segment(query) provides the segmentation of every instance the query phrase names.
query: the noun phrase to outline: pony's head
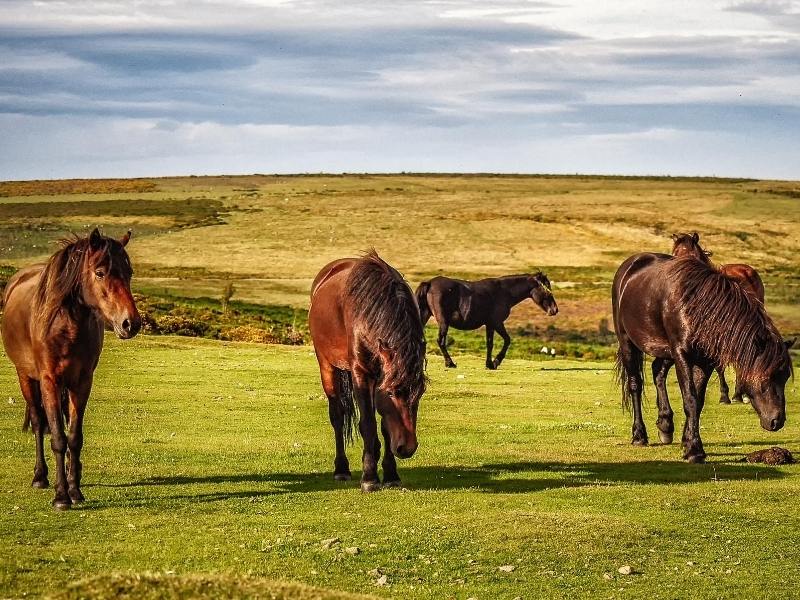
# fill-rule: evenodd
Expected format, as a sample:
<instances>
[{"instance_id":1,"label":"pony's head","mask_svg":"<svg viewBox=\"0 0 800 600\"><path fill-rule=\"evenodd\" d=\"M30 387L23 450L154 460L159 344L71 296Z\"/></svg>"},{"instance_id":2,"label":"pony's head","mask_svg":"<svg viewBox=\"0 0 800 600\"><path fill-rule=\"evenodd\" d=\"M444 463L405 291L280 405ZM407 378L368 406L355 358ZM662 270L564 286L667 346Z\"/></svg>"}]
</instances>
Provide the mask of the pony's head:
<instances>
[{"instance_id":1,"label":"pony's head","mask_svg":"<svg viewBox=\"0 0 800 600\"><path fill-rule=\"evenodd\" d=\"M383 377L376 389L375 398L375 408L381 416L383 425L389 438L392 453L401 458L410 458L415 452L418 446L416 431L417 414L420 400L425 390L427 380L424 373L425 363L425 342L423 337L417 346L399 353L381 339L378 342L378 357Z\"/></svg>"},{"instance_id":2,"label":"pony's head","mask_svg":"<svg viewBox=\"0 0 800 600\"><path fill-rule=\"evenodd\" d=\"M551 288L551 284L545 273L538 272L533 275L529 276L531 285L531 297L535 304L539 306L548 316L555 316L558 312L558 307Z\"/></svg>"},{"instance_id":3,"label":"pony's head","mask_svg":"<svg viewBox=\"0 0 800 600\"><path fill-rule=\"evenodd\" d=\"M788 351L793 345L795 340L779 341L780 348L776 348L777 356L764 365L763 375L757 376L746 374L741 377L741 384L744 392L751 398L751 402L759 417L762 428L768 431L778 431L783 427L786 418L785 409L785 386L792 373L791 359Z\"/></svg>"},{"instance_id":4,"label":"pony's head","mask_svg":"<svg viewBox=\"0 0 800 600\"><path fill-rule=\"evenodd\" d=\"M707 264L711 264L709 258L713 253L705 250L699 245L699 235L696 231L692 233L676 233L671 236L673 243L672 254L676 257L693 257Z\"/></svg>"},{"instance_id":5,"label":"pony's head","mask_svg":"<svg viewBox=\"0 0 800 600\"><path fill-rule=\"evenodd\" d=\"M125 248L131 237L130 230L119 240L103 236L96 227L83 244L81 239L74 244L81 247L68 259L80 264L80 293L84 304L100 313L113 328L118 337L125 339L131 338L137 334L141 327L141 320L130 289L130 281L133 273L129 258Z\"/></svg>"}]
</instances>

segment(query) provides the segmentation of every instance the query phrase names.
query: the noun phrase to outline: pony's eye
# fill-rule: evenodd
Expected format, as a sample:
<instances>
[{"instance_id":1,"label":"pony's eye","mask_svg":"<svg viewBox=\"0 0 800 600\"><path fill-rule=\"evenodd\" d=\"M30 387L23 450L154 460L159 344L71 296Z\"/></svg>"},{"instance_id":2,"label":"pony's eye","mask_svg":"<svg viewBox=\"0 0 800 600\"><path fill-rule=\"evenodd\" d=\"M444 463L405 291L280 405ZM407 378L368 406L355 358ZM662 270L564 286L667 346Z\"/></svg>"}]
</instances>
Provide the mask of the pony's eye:
<instances>
[{"instance_id":1,"label":"pony's eye","mask_svg":"<svg viewBox=\"0 0 800 600\"><path fill-rule=\"evenodd\" d=\"M97 279L102 279L105 277L105 273L103 270L99 269L95 271L95 276L96 274Z\"/></svg>"}]
</instances>

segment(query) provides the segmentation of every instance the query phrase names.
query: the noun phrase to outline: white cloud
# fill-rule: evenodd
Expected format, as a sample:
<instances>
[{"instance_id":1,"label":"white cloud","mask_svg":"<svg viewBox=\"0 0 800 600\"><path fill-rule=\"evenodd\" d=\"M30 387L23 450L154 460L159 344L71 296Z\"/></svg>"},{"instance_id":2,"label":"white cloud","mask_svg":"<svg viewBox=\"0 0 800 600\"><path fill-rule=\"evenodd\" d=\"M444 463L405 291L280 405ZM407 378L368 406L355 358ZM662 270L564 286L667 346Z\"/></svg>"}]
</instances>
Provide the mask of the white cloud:
<instances>
[{"instance_id":1,"label":"white cloud","mask_svg":"<svg viewBox=\"0 0 800 600\"><path fill-rule=\"evenodd\" d=\"M0 178L258 171L467 170L705 174L799 177L793 144L800 131L800 77L796 69L800 45L797 2L671 2L616 0L604 3L452 0L379 2L364 0L236 0L40 1L6 0L0 4L0 137Z\"/></svg>"}]
</instances>

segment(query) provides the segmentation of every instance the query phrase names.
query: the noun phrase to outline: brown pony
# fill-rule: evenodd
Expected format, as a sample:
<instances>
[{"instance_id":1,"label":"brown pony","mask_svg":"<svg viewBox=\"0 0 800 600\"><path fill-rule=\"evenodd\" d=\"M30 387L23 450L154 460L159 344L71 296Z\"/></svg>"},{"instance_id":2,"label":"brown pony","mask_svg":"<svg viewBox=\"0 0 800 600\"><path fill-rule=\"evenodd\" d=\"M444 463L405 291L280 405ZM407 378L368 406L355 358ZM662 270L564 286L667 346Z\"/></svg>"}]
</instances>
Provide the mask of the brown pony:
<instances>
[{"instance_id":1,"label":"brown pony","mask_svg":"<svg viewBox=\"0 0 800 600\"><path fill-rule=\"evenodd\" d=\"M334 476L336 480L350 480L351 474L345 451L345 440L352 440L353 422L360 411L358 429L364 443L361 489L367 493L381 488L377 467L381 445L377 435L376 410L381 415L381 429L386 447L382 464L385 486L398 486L400 482L395 457L410 458L417 449L416 420L419 401L426 387L424 334L414 296L404 278L373 251L361 258L347 258L331 262L322 269L312 284L309 325L319 366L323 389L328 399L330 420L334 430L336 449Z\"/></svg>"},{"instance_id":2,"label":"brown pony","mask_svg":"<svg viewBox=\"0 0 800 600\"><path fill-rule=\"evenodd\" d=\"M716 267L722 274L740 284L745 291L751 294L763 305L765 301L765 292L763 282L758 272L751 265L741 264L727 264ZM712 253L702 248L699 243L699 234L695 232L691 234L681 233L672 235L673 243L672 255L678 257L693 257L713 267L710 259ZM720 384L720 403L730 404L729 389L725 376L725 367L717 365L716 369ZM658 393L666 393L664 382L672 363L665 363L664 367L660 370L658 374L654 373L654 380ZM743 402L743 391L737 380L735 391L732 402Z\"/></svg>"},{"instance_id":3,"label":"brown pony","mask_svg":"<svg viewBox=\"0 0 800 600\"><path fill-rule=\"evenodd\" d=\"M617 367L625 406L633 406L632 444L645 445L648 441L641 410L644 353L654 356L653 370L656 374L667 360L675 364L686 416L683 434L684 458L691 462L704 462L706 455L700 438L699 420L704 402L708 378L716 365L731 365L735 367L744 391L750 396L763 428L770 431L778 431L785 423L785 385L793 370L788 351L793 342L784 342L762 304L738 284L707 264L692 257L676 258L668 254L641 253L630 257L622 263L615 276L612 291L612 304L615 329L618 339ZM663 443L671 443L674 429L673 414L664 394L659 393L657 426Z\"/></svg>"},{"instance_id":4,"label":"brown pony","mask_svg":"<svg viewBox=\"0 0 800 600\"><path fill-rule=\"evenodd\" d=\"M52 505L57 509L66 509L85 500L80 490L81 470L80 455L83 443L83 419L95 369L103 346L104 321L108 322L121 339L131 338L140 330L141 320L130 291L131 265L124 247L130 239L130 231L119 241L104 236L95 228L88 237L64 241L62 248L45 263L21 270L9 280L3 299L2 337L7 355L16 367L21 390L27 405L26 424L32 424L37 451L32 487L47 488L49 484L43 446L44 436L48 428L51 435L51 446L56 462L55 498ZM70 428L67 436L64 431L65 417ZM68 474L65 464L67 449L69 453Z\"/></svg>"}]
</instances>

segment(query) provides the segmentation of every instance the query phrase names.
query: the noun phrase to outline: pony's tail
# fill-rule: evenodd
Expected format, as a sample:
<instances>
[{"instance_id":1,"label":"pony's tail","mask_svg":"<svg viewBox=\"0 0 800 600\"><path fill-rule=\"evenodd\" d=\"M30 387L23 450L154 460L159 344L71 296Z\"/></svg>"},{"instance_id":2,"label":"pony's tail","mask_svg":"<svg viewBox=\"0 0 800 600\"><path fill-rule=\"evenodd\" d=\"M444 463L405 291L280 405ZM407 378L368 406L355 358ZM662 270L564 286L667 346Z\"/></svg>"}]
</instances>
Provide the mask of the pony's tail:
<instances>
[{"instance_id":1,"label":"pony's tail","mask_svg":"<svg viewBox=\"0 0 800 600\"><path fill-rule=\"evenodd\" d=\"M33 408L26 403L26 405L23 422L22 427L22 432L26 432L30 430L31 423L30 412Z\"/></svg>"},{"instance_id":2,"label":"pony's tail","mask_svg":"<svg viewBox=\"0 0 800 600\"><path fill-rule=\"evenodd\" d=\"M622 407L624 411L630 411L631 401L633 398L633 394L628 385L628 374L624 363L622 346L620 345L617 350L615 365L616 378L621 388ZM639 379L640 393L644 394L644 359L642 351L635 351L632 356Z\"/></svg>"},{"instance_id":3,"label":"pony's tail","mask_svg":"<svg viewBox=\"0 0 800 600\"><path fill-rule=\"evenodd\" d=\"M430 289L430 281L423 281L418 287L415 293L417 303L420 314L421 321L423 328L431 316L431 311L427 299L427 295Z\"/></svg>"},{"instance_id":4,"label":"pony's tail","mask_svg":"<svg viewBox=\"0 0 800 600\"><path fill-rule=\"evenodd\" d=\"M335 369L339 380L339 388L337 396L341 406L344 419L344 424L343 428L345 443L354 442L355 433L359 431L357 426L358 416L358 412L353 393L352 376L350 372L345 370Z\"/></svg>"}]
</instances>

